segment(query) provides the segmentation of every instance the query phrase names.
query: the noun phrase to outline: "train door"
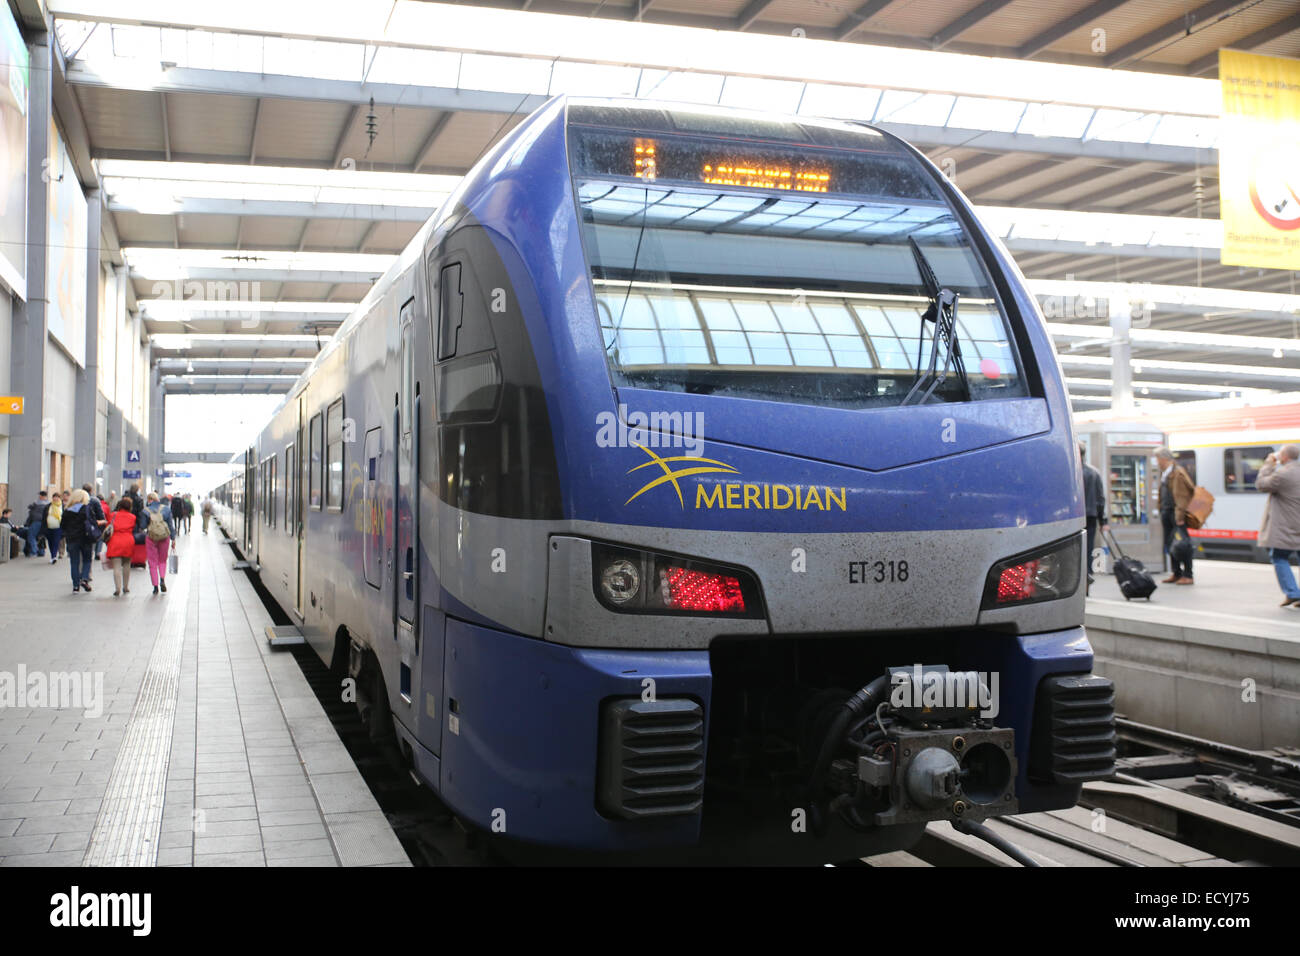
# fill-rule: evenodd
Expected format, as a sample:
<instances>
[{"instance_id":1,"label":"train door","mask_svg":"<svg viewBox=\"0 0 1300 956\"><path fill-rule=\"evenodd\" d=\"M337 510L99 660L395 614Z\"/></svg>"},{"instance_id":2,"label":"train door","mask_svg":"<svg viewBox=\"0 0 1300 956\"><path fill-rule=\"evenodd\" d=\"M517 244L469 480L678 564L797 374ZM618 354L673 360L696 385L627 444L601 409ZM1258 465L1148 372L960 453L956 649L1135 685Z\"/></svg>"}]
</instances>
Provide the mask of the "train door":
<instances>
[{"instance_id":1,"label":"train door","mask_svg":"<svg viewBox=\"0 0 1300 956\"><path fill-rule=\"evenodd\" d=\"M243 533L242 548L245 558L249 560L253 560L252 545L254 530L256 494L258 490L257 483L257 471L256 450L250 447L247 451L245 457L245 484L243 500Z\"/></svg>"},{"instance_id":2,"label":"train door","mask_svg":"<svg viewBox=\"0 0 1300 956\"><path fill-rule=\"evenodd\" d=\"M409 703L411 692L411 675L418 648L417 616L419 575L418 506L419 499L417 401L414 373L415 355L413 322L416 300L410 299L402 306L399 323L400 338L398 406L395 417L397 439L394 443L396 462L395 474L396 542L397 572L394 576L395 596L395 637L398 641L401 661L400 690Z\"/></svg>"},{"instance_id":3,"label":"train door","mask_svg":"<svg viewBox=\"0 0 1300 956\"><path fill-rule=\"evenodd\" d=\"M306 452L306 409L305 396L298 399L298 419L295 444L296 454L294 485L292 525L295 537L296 567L295 610L301 620L304 616L305 570L304 566L305 554L305 503L308 491L306 468L309 456Z\"/></svg>"}]
</instances>

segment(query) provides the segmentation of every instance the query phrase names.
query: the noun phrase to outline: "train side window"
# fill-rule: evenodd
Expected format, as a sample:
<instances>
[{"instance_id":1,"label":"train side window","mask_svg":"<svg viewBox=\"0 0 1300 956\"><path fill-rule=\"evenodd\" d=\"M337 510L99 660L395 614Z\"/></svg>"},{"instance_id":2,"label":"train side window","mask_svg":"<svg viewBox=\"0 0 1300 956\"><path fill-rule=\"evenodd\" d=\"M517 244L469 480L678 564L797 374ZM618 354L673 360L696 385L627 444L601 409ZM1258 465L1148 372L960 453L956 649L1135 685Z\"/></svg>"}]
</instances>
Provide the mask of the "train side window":
<instances>
[{"instance_id":1,"label":"train side window","mask_svg":"<svg viewBox=\"0 0 1300 956\"><path fill-rule=\"evenodd\" d=\"M1194 450L1185 450L1183 451L1174 451L1175 461L1186 470L1193 484L1197 483L1196 464L1196 454Z\"/></svg>"},{"instance_id":2,"label":"train side window","mask_svg":"<svg viewBox=\"0 0 1300 956\"><path fill-rule=\"evenodd\" d=\"M365 473L361 525L363 545L363 569L366 582L377 589L381 584L384 527L381 520L379 500L379 463L381 452L381 428L374 428L366 433L364 443Z\"/></svg>"},{"instance_id":3,"label":"train side window","mask_svg":"<svg viewBox=\"0 0 1300 956\"><path fill-rule=\"evenodd\" d=\"M440 298L438 348L438 360L448 359L456 354L459 331L462 323L464 298L461 288L461 263L452 263L442 267L440 277Z\"/></svg>"},{"instance_id":4,"label":"train side window","mask_svg":"<svg viewBox=\"0 0 1300 956\"><path fill-rule=\"evenodd\" d=\"M319 510L323 507L321 468L322 464L322 415L318 413L311 418L309 429L309 506L314 509Z\"/></svg>"},{"instance_id":5,"label":"train side window","mask_svg":"<svg viewBox=\"0 0 1300 956\"><path fill-rule=\"evenodd\" d=\"M284 456L284 527L287 534L293 535L293 518L294 512L293 502L295 483L295 461L294 457L295 449L294 443L290 443L286 448Z\"/></svg>"},{"instance_id":6,"label":"train side window","mask_svg":"<svg viewBox=\"0 0 1300 956\"><path fill-rule=\"evenodd\" d=\"M1245 493L1253 493L1257 491L1255 484L1259 471L1268 455L1274 451L1273 446L1245 446L1224 448L1224 487L1226 492Z\"/></svg>"},{"instance_id":7,"label":"train side window","mask_svg":"<svg viewBox=\"0 0 1300 956\"><path fill-rule=\"evenodd\" d=\"M270 474L269 481L268 508L268 525L273 528L276 526L277 500L279 478L278 473L278 457L273 454L269 459L269 470Z\"/></svg>"},{"instance_id":8,"label":"train side window","mask_svg":"<svg viewBox=\"0 0 1300 956\"><path fill-rule=\"evenodd\" d=\"M344 409L343 398L341 397L327 408L326 434L326 509L333 511L342 511L344 491Z\"/></svg>"}]
</instances>

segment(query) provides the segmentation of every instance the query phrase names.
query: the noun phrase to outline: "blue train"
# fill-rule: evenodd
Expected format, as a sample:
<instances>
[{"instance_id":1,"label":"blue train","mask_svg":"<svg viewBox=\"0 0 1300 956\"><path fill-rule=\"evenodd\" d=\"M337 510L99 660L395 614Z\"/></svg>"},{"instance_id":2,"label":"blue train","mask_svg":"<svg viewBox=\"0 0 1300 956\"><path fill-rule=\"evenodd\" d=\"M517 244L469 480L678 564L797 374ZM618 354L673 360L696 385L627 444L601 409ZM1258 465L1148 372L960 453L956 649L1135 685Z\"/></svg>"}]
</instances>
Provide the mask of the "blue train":
<instances>
[{"instance_id":1,"label":"blue train","mask_svg":"<svg viewBox=\"0 0 1300 956\"><path fill-rule=\"evenodd\" d=\"M823 862L911 846L929 820L965 820L1075 805L1082 783L1114 772L1113 686L1095 674L1084 628L1082 482L1062 376L1035 302L1006 250L980 225L964 197L913 147L866 125L648 102L560 97L538 110L485 156L340 327L218 490L219 515L272 594L341 681L354 680L364 718L465 823L518 844L669 858Z\"/></svg>"}]
</instances>

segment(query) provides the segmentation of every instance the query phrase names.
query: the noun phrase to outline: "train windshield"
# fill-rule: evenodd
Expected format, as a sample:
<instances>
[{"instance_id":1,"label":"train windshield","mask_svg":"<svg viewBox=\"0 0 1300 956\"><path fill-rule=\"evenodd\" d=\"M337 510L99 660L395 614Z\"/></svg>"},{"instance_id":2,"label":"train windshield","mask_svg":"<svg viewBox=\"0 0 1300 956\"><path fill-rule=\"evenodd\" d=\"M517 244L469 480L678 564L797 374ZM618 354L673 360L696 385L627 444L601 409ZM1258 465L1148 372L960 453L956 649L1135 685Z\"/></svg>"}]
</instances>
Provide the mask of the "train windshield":
<instances>
[{"instance_id":1,"label":"train windshield","mask_svg":"<svg viewBox=\"0 0 1300 956\"><path fill-rule=\"evenodd\" d=\"M928 261L941 287L957 294L955 334L966 374L930 377L925 394L931 404L1027 395L1005 314L966 232L919 162L872 130L839 132L855 149L775 142L753 141L656 131L647 133L570 125L570 154L586 254L608 361L615 385L853 408L904 404L935 358L942 371L949 349L925 315L933 300L923 282L918 260Z\"/></svg>"}]
</instances>

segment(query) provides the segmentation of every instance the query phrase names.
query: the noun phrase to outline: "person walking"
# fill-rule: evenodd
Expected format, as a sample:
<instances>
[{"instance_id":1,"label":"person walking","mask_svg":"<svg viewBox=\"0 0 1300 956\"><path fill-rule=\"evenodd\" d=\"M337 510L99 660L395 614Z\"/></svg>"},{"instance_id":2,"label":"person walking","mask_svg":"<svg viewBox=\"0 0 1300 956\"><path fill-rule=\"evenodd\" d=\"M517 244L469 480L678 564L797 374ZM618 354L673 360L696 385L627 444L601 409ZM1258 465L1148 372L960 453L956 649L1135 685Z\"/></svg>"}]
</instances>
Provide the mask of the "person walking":
<instances>
[{"instance_id":1,"label":"person walking","mask_svg":"<svg viewBox=\"0 0 1300 956\"><path fill-rule=\"evenodd\" d=\"M36 556L44 556L44 519L46 510L49 504L49 498L46 490L41 490L38 494L37 499L30 504L25 524L25 530L27 545L24 552L27 557Z\"/></svg>"},{"instance_id":2,"label":"person walking","mask_svg":"<svg viewBox=\"0 0 1300 956\"><path fill-rule=\"evenodd\" d=\"M1164 551L1169 555L1171 574L1161 582L1179 585L1194 585L1190 539L1186 526L1186 509L1195 492L1195 486L1185 469L1177 463L1171 450L1166 446L1160 446L1154 453L1160 473L1159 494L1160 515L1164 534Z\"/></svg>"},{"instance_id":3,"label":"person walking","mask_svg":"<svg viewBox=\"0 0 1300 956\"><path fill-rule=\"evenodd\" d=\"M208 534L209 523L212 516L214 509L211 497L209 496L204 499L202 503L202 531L204 535Z\"/></svg>"},{"instance_id":4,"label":"person walking","mask_svg":"<svg viewBox=\"0 0 1300 956\"><path fill-rule=\"evenodd\" d=\"M113 566L113 571L115 587L114 596L129 592L129 581L132 557L135 546L134 533L137 520L132 510L132 501L130 495L124 495L117 501L117 509L113 512L110 524L112 531L106 547L106 554Z\"/></svg>"},{"instance_id":5,"label":"person walking","mask_svg":"<svg viewBox=\"0 0 1300 956\"><path fill-rule=\"evenodd\" d=\"M98 539L103 520L94 518L90 505L90 495L82 488L69 495L70 504L63 512L61 522L61 532L66 543L74 594L80 590L91 591L90 576L93 543Z\"/></svg>"},{"instance_id":6,"label":"person walking","mask_svg":"<svg viewBox=\"0 0 1300 956\"><path fill-rule=\"evenodd\" d=\"M1106 498L1102 475L1098 469L1088 464L1086 460L1086 447L1084 442L1080 441L1078 446L1083 473L1085 500L1087 555L1087 585L1094 583L1093 571L1093 556L1098 529L1105 530L1109 527L1106 512Z\"/></svg>"},{"instance_id":7,"label":"person walking","mask_svg":"<svg viewBox=\"0 0 1300 956\"><path fill-rule=\"evenodd\" d=\"M101 500L94 494L94 485L88 482L82 485L81 490L86 493L87 499L86 506L97 526L102 529L106 523L106 515ZM102 546L100 537L95 537L92 542L95 560L99 559ZM93 578L87 573L87 581Z\"/></svg>"},{"instance_id":8,"label":"person walking","mask_svg":"<svg viewBox=\"0 0 1300 956\"><path fill-rule=\"evenodd\" d=\"M1300 555L1300 463L1300 445L1289 444L1268 455L1257 476L1256 489L1268 495L1263 521L1257 539L1257 545L1268 548L1278 583L1284 594L1281 607L1300 605L1300 591L1291 568L1291 559Z\"/></svg>"},{"instance_id":9,"label":"person walking","mask_svg":"<svg viewBox=\"0 0 1300 956\"><path fill-rule=\"evenodd\" d=\"M49 548L51 564L55 564L59 556L62 539L61 525L64 507L64 499L61 493L56 492L51 497L50 502L46 506L42 521L45 531L46 542Z\"/></svg>"},{"instance_id":10,"label":"person walking","mask_svg":"<svg viewBox=\"0 0 1300 956\"><path fill-rule=\"evenodd\" d=\"M183 521L184 532L189 535L191 528L191 520L194 513L194 506L190 495L186 494L181 500L184 508Z\"/></svg>"},{"instance_id":11,"label":"person walking","mask_svg":"<svg viewBox=\"0 0 1300 956\"><path fill-rule=\"evenodd\" d=\"M175 541L176 529L170 507L160 499L156 493L150 491L146 508L148 519L146 534L146 549L147 561L154 594L167 591L165 580L169 547Z\"/></svg>"}]
</instances>

